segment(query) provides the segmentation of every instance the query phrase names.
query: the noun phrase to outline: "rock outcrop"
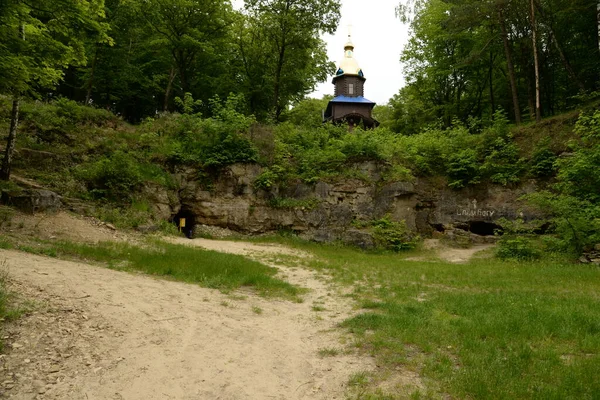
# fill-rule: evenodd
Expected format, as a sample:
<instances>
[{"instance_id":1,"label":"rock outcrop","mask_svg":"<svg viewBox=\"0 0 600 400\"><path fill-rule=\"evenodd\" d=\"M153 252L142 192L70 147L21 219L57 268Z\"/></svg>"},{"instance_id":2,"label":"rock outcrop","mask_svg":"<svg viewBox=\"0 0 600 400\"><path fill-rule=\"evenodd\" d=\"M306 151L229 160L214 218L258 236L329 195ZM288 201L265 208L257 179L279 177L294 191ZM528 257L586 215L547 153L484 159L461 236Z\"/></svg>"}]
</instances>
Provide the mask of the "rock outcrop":
<instances>
[{"instance_id":1,"label":"rock outcrop","mask_svg":"<svg viewBox=\"0 0 600 400\"><path fill-rule=\"evenodd\" d=\"M253 164L242 164L230 166L208 185L196 171L191 169L180 171L176 176L179 188L177 192L169 192L158 187L147 187L145 191L153 206L156 214L162 218L171 218L183 215L191 217L194 224L217 227L248 234L258 234L281 230L292 231L307 239L323 242L340 241L364 247L372 247L373 239L367 229L359 228L370 221L386 217L393 221L404 221L409 229L417 231L424 236L430 236L436 232L460 230L481 236L491 236L498 227L499 218L533 220L540 216L518 199L523 195L535 191L535 183L530 183L514 188L495 186L482 186L453 191L442 182L420 179L414 182L397 182L381 184L379 169L375 163L364 163L360 167L369 177L371 183L356 179L350 179L339 182L318 182L313 185L299 183L286 187L275 187L268 191L255 189L254 182L263 170L260 166Z\"/></svg>"},{"instance_id":2,"label":"rock outcrop","mask_svg":"<svg viewBox=\"0 0 600 400\"><path fill-rule=\"evenodd\" d=\"M5 190L1 192L0 200L2 204L8 205L16 208L26 213L32 214L38 212L53 212L59 210L62 206L62 202L60 196L54 192L42 189L22 189L20 190Z\"/></svg>"}]
</instances>

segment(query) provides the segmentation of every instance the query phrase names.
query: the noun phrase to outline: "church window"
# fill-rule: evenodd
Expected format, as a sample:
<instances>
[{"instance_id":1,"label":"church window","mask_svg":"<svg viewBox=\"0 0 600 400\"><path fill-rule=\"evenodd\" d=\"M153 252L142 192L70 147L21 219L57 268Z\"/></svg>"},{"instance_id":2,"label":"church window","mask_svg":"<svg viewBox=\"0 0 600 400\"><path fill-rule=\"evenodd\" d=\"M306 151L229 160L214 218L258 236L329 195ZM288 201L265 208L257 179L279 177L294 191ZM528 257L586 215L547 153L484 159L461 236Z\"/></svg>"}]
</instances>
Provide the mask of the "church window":
<instances>
[{"instance_id":1,"label":"church window","mask_svg":"<svg viewBox=\"0 0 600 400\"><path fill-rule=\"evenodd\" d=\"M348 86L348 93L350 94L354 94L354 84L350 83Z\"/></svg>"}]
</instances>

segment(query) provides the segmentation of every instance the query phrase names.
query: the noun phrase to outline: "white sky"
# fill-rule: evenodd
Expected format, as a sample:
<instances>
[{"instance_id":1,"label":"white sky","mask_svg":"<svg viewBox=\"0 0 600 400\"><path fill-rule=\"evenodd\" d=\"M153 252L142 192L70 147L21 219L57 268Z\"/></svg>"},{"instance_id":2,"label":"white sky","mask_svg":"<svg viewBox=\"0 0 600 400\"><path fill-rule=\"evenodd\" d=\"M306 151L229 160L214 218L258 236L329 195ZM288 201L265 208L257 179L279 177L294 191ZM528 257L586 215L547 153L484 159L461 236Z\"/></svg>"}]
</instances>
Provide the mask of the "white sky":
<instances>
[{"instance_id":1,"label":"white sky","mask_svg":"<svg viewBox=\"0 0 600 400\"><path fill-rule=\"evenodd\" d=\"M365 84L365 98L380 104L386 104L391 97L404 85L402 67L399 60L401 52L408 39L408 26L402 24L395 14L395 8L401 0L342 0L341 19L338 25L338 29L334 35L326 35L322 38L326 41L329 59L338 65L344 55L344 45L347 40L348 28L351 24L352 40L355 46L354 55L364 73L367 80ZM325 82L320 84L310 97L320 98L325 94L333 95L334 87L331 82L332 76ZM243 0L232 0L233 6L240 9L243 5Z\"/></svg>"},{"instance_id":2,"label":"white sky","mask_svg":"<svg viewBox=\"0 0 600 400\"><path fill-rule=\"evenodd\" d=\"M344 54L344 45L347 41L348 25L351 25L352 41L355 45L354 54L367 79L365 86L365 98L380 104L386 104L391 97L397 93L404 84L402 69L399 59L402 50L408 39L408 26L402 24L395 14L395 7L399 4L399 0L342 0L341 19L339 23L337 32L333 35L325 35L324 39L327 44L328 57L338 65ZM333 95L334 89L330 77L327 82L321 83L311 97L321 98L325 94Z\"/></svg>"}]
</instances>

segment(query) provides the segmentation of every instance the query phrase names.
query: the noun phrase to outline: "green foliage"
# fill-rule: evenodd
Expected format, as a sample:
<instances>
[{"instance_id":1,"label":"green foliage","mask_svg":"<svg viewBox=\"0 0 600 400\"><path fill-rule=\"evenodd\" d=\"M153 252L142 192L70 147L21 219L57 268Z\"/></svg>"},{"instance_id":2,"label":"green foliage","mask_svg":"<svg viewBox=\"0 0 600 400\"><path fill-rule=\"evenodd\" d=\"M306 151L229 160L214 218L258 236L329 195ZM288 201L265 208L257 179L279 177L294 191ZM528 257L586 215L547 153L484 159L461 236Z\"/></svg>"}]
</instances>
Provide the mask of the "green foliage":
<instances>
[{"instance_id":1,"label":"green foliage","mask_svg":"<svg viewBox=\"0 0 600 400\"><path fill-rule=\"evenodd\" d=\"M94 162L84 165L79 166L75 171L78 178L84 181L89 190L90 195L94 198L99 199L106 199L116 201L124 201L132 199L135 194L135 190L139 188L143 182L143 176L138 161L130 154L121 151L117 151L110 156L102 158Z\"/></svg>"},{"instance_id":2,"label":"green foliage","mask_svg":"<svg viewBox=\"0 0 600 400\"><path fill-rule=\"evenodd\" d=\"M117 123L120 119L109 111L88 106L84 106L66 98L62 97L48 103L38 102L23 102L21 108L21 114L22 124L26 130L33 133L33 140L38 144L42 143L51 144L71 144L73 137L77 132L78 127L85 126L104 126Z\"/></svg>"},{"instance_id":3,"label":"green foliage","mask_svg":"<svg viewBox=\"0 0 600 400\"><path fill-rule=\"evenodd\" d=\"M447 174L450 179L448 186L452 188L461 188L471 184L475 184L479 183L481 178L480 165L476 149L465 149L450 155L447 162L448 162Z\"/></svg>"},{"instance_id":4,"label":"green foliage","mask_svg":"<svg viewBox=\"0 0 600 400\"><path fill-rule=\"evenodd\" d=\"M340 15L340 5L338 0L245 0L245 13L239 19L235 31L237 48L239 53L238 62L242 67L240 71L241 83L246 92L250 110L262 120L269 118L278 121L282 119L282 115L291 103L298 103L314 90L318 82L325 81L329 75L333 74L335 66L328 59L325 44L321 38L321 34L332 33L336 30Z\"/></svg>"},{"instance_id":5,"label":"green foliage","mask_svg":"<svg viewBox=\"0 0 600 400\"><path fill-rule=\"evenodd\" d=\"M577 123L575 130L581 137L581 141L572 144L573 153L557 160L554 164L558 169L557 178L557 183L552 187L553 191L543 191L527 196L529 201L547 214L554 227L555 238L551 241L550 250L568 251L576 255L600 242L600 111L595 111L592 115L582 114Z\"/></svg>"},{"instance_id":6,"label":"green foliage","mask_svg":"<svg viewBox=\"0 0 600 400\"><path fill-rule=\"evenodd\" d=\"M476 3L471 0L402 1L397 10L401 20L410 25L411 35L401 56L406 84L390 102L391 109L384 124L397 132L405 134L417 133L430 124L441 122L443 127L452 126L454 118L465 122L471 117L479 118L486 124L492 121L499 106L511 105L511 121L520 123L519 119L527 119L525 106L534 104L536 100L532 88L533 51L530 19L524 16L531 14L529 2L493 1ZM597 92L600 67L598 62L597 19L596 3L585 0L566 2L559 0L540 0L535 2L536 31L539 43L537 49L545 55L539 58L539 76L541 84L540 103L543 115L559 114L594 98ZM567 38L580 38L575 42Z\"/></svg>"},{"instance_id":7,"label":"green foliage","mask_svg":"<svg viewBox=\"0 0 600 400\"><path fill-rule=\"evenodd\" d=\"M179 110L183 114L194 114L202 105L202 100L194 100L192 94L188 92L185 92L183 100L179 97L175 97L174 101Z\"/></svg>"},{"instance_id":8,"label":"green foliage","mask_svg":"<svg viewBox=\"0 0 600 400\"><path fill-rule=\"evenodd\" d=\"M524 236L504 235L498 243L498 247L496 251L496 256L501 259L505 260L510 259L514 259L522 261L529 261L541 258L541 252L532 239Z\"/></svg>"},{"instance_id":9,"label":"green foliage","mask_svg":"<svg viewBox=\"0 0 600 400\"><path fill-rule=\"evenodd\" d=\"M554 175L556 171L556 166L557 156L549 148L544 146L540 146L535 149L532 155L530 162L529 170L533 176L541 178L545 177L549 177Z\"/></svg>"},{"instance_id":10,"label":"green foliage","mask_svg":"<svg viewBox=\"0 0 600 400\"><path fill-rule=\"evenodd\" d=\"M195 115L168 115L156 120L147 121L143 128L144 134L143 138L154 158L159 159L163 158L173 164L184 164L198 166L209 169L219 169L231 164L257 161L258 151L246 135L246 131L252 122L254 118L244 116L234 111L220 111L219 118L210 119L203 119Z\"/></svg>"},{"instance_id":11,"label":"green foliage","mask_svg":"<svg viewBox=\"0 0 600 400\"><path fill-rule=\"evenodd\" d=\"M126 229L136 228L142 225L149 223L153 218L152 212L146 207L143 207L144 203L137 200L133 199L130 204L119 205L111 204L106 204L95 207L93 214L95 217L105 222L112 224L117 228ZM162 228L168 233L168 229L161 225ZM163 224L159 220L158 224Z\"/></svg>"},{"instance_id":12,"label":"green foliage","mask_svg":"<svg viewBox=\"0 0 600 400\"><path fill-rule=\"evenodd\" d=\"M268 191L281 179L278 173L268 168L266 168L255 180L253 185L255 189Z\"/></svg>"},{"instance_id":13,"label":"green foliage","mask_svg":"<svg viewBox=\"0 0 600 400\"><path fill-rule=\"evenodd\" d=\"M323 125L322 113L325 111L329 102L332 98L332 96L325 96L321 99L305 98L293 105L290 111L284 113L282 119L288 121L294 125L310 128L318 128Z\"/></svg>"},{"instance_id":14,"label":"green foliage","mask_svg":"<svg viewBox=\"0 0 600 400\"><path fill-rule=\"evenodd\" d=\"M590 115L583 114L578 121L575 128L575 132L581 136L581 143L572 143L573 154L562 158L557 161L559 183L557 188L560 192L596 203L600 201L600 110Z\"/></svg>"},{"instance_id":15,"label":"green foliage","mask_svg":"<svg viewBox=\"0 0 600 400\"><path fill-rule=\"evenodd\" d=\"M371 225L372 227L376 246L381 248L398 252L399 251L414 249L420 240L421 239L408 229L404 221L400 222L391 221L388 216L378 220L372 221Z\"/></svg>"},{"instance_id":16,"label":"green foliage","mask_svg":"<svg viewBox=\"0 0 600 400\"><path fill-rule=\"evenodd\" d=\"M520 182L520 176L524 170L524 161L519 156L519 149L510 137L495 137L486 147L486 153L483 164L480 169L483 175L489 178L491 182L501 184L505 186L509 184Z\"/></svg>"},{"instance_id":17,"label":"green foliage","mask_svg":"<svg viewBox=\"0 0 600 400\"><path fill-rule=\"evenodd\" d=\"M558 194L545 191L543 191L527 196L528 201L546 213L554 225L554 231L558 239L553 242L549 250L568 252L575 254L580 254L583 250L592 248L595 244L600 243L600 204L590 202L586 200L564 194Z\"/></svg>"},{"instance_id":18,"label":"green foliage","mask_svg":"<svg viewBox=\"0 0 600 400\"><path fill-rule=\"evenodd\" d=\"M52 88L63 78L63 69L70 65L84 64L86 60L83 45L87 35L98 42L109 42L106 32L108 27L106 23L100 22L104 16L104 0L68 0L58 3L52 0L37 0L34 6L18 1L7 1L2 3L0 10L0 92L19 96L28 92L35 92L42 88Z\"/></svg>"}]
</instances>

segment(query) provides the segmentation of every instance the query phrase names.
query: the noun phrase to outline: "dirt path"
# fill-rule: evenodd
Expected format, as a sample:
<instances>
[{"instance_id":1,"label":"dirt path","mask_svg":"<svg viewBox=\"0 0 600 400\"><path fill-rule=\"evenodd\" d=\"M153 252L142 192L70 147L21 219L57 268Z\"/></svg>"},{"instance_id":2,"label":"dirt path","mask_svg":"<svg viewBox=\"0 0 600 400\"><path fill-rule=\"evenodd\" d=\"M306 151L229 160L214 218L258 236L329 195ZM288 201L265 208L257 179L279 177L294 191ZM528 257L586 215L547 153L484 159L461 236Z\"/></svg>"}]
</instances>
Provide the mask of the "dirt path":
<instances>
[{"instance_id":1,"label":"dirt path","mask_svg":"<svg viewBox=\"0 0 600 400\"><path fill-rule=\"evenodd\" d=\"M5 260L17 291L46 304L11 327L5 341L9 350L0 360L0 389L6 397L17 399L338 399L344 397L345 385L351 373L375 368L370 360L348 355L320 358L318 351L324 348L341 347L339 332L332 329L351 312L351 303L336 295L326 283L308 270L279 266L289 281L311 289L302 303L264 299L249 293L236 297L196 286L111 270L104 268L11 251L0 250L0 260ZM236 242L193 241L183 240L187 244L250 255L288 253L290 249L274 246L261 246ZM328 311L316 312L311 309L316 301Z\"/></svg>"},{"instance_id":2,"label":"dirt path","mask_svg":"<svg viewBox=\"0 0 600 400\"><path fill-rule=\"evenodd\" d=\"M469 261L479 253L494 247L494 244L483 244L477 245L467 248L453 248L442 244L439 239L425 239L423 245L425 249L432 253L428 256L407 258L408 261L431 261L432 256L441 260L452 263L464 263Z\"/></svg>"}]
</instances>

